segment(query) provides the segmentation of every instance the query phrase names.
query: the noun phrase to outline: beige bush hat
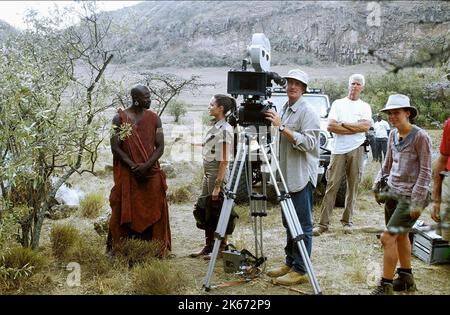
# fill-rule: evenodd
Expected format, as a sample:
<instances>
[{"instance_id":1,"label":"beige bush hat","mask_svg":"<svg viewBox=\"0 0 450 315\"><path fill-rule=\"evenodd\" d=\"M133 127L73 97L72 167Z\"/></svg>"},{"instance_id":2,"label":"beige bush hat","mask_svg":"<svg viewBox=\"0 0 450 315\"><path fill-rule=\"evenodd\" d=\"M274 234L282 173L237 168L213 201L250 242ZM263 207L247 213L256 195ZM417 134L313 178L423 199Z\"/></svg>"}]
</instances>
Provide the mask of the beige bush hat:
<instances>
[{"instance_id":1,"label":"beige bush hat","mask_svg":"<svg viewBox=\"0 0 450 315\"><path fill-rule=\"evenodd\" d=\"M286 76L284 76L284 78L289 79L294 79L299 81L305 84L306 85L308 85L309 78L307 74L303 71L299 69L292 69L294 70L290 70Z\"/></svg>"},{"instance_id":2,"label":"beige bush hat","mask_svg":"<svg viewBox=\"0 0 450 315\"><path fill-rule=\"evenodd\" d=\"M410 110L411 114L410 117L411 119L417 116L418 112L416 108L410 105L410 100L408 96L401 94L394 94L389 96L388 100L384 108L379 111L383 112L395 109L399 109L401 108Z\"/></svg>"}]
</instances>

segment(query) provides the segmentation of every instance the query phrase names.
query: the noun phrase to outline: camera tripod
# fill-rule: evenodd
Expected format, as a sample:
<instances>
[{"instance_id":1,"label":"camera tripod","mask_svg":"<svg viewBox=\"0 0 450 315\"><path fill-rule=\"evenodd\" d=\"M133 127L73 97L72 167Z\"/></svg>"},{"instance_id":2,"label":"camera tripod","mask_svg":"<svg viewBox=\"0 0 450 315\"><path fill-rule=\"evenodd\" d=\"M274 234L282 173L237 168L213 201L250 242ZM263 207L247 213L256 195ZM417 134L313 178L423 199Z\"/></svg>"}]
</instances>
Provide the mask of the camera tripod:
<instances>
[{"instance_id":1,"label":"camera tripod","mask_svg":"<svg viewBox=\"0 0 450 315\"><path fill-rule=\"evenodd\" d=\"M220 245L225 236L226 230L235 198L244 165L248 159L250 165L250 137L245 131L240 134L240 138L234 163L231 171L230 178L226 186L224 196L224 201L221 210L217 227L215 233L215 241L203 287L205 291L211 290L211 278L216 261ZM274 152L271 144L259 143L259 150L262 154L263 159L262 161L269 173L277 195L282 210L287 222L289 230L299 249L311 284L315 294L322 294L304 243L304 235L286 184L280 169L279 163L274 155L272 157L281 180L285 193L282 195L277 185L276 177L271 168L265 146L269 148L270 152ZM266 201L264 197L258 196L253 201L259 202L261 201L265 204ZM249 167L248 175L249 179L249 186L251 186L251 168ZM262 255L262 228L260 224L261 236L260 234L261 253ZM257 248L258 242L257 237L255 234L256 255L258 256ZM257 229L256 216L255 217L255 233ZM265 185L263 179L263 191L265 194ZM252 199L254 195L249 197L252 204ZM237 177L233 176L237 170Z\"/></svg>"}]
</instances>

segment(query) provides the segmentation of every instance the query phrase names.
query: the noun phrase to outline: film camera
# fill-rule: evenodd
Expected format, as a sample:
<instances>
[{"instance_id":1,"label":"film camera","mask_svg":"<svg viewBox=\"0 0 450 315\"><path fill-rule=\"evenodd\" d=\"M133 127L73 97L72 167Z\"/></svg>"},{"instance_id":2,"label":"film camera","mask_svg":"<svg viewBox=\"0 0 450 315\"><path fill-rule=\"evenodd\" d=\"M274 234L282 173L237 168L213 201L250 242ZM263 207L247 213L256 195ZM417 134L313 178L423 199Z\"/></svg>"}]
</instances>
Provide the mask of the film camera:
<instances>
[{"instance_id":1,"label":"film camera","mask_svg":"<svg viewBox=\"0 0 450 315\"><path fill-rule=\"evenodd\" d=\"M278 85L285 86L286 80L274 72L270 72L270 42L264 34L257 33L252 35L252 43L248 48L249 59L243 59L242 70L230 70L228 73L227 93L236 98L242 94L244 101L240 105L237 113L232 113L233 116L231 124L235 126L238 123L243 126L257 125L262 126L269 126L271 123L265 117L264 113L269 109L274 108L271 103L267 100L271 95L272 80ZM251 64L256 71L247 71L247 64Z\"/></svg>"}]
</instances>

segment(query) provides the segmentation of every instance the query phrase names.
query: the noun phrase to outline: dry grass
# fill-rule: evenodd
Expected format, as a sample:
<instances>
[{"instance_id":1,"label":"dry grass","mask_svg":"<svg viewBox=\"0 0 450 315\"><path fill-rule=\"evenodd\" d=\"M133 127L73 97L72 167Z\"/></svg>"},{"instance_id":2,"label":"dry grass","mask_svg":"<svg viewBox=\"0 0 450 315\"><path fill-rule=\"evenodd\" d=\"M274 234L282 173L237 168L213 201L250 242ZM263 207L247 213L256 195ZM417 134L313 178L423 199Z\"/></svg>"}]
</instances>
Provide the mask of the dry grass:
<instances>
[{"instance_id":1,"label":"dry grass","mask_svg":"<svg viewBox=\"0 0 450 315\"><path fill-rule=\"evenodd\" d=\"M40 272L49 264L49 260L42 254L29 248L14 246L0 256L0 293L14 293L19 294L32 291L39 291L43 289L47 289L48 284L49 285L53 283L49 275Z\"/></svg>"},{"instance_id":2,"label":"dry grass","mask_svg":"<svg viewBox=\"0 0 450 315\"><path fill-rule=\"evenodd\" d=\"M44 268L48 263L48 259L37 251L33 251L31 248L25 247L16 246L11 248L5 253L1 257L1 265L7 268L22 268L25 266L32 266L34 272L38 272Z\"/></svg>"},{"instance_id":3,"label":"dry grass","mask_svg":"<svg viewBox=\"0 0 450 315\"><path fill-rule=\"evenodd\" d=\"M111 259L104 254L105 245L102 237L86 236L86 232L92 230L92 220L77 216L66 220L81 230L79 238L82 242L74 242L60 269L51 268L32 275L11 291L7 291L0 286L0 292L60 294L205 294L201 289L208 267L208 261L188 257L190 253L195 251L204 244L203 231L196 228L192 212L193 201L189 200L182 204L172 203L169 210L172 233L172 252L176 257L169 260L156 260L157 246L150 250L151 243L138 240L130 240L118 254ZM361 188L357 201L357 209L354 214L355 232L351 235L344 234L339 221L342 215L343 208L335 208L332 215L330 232L313 239L312 263L321 288L324 294L366 294L370 292L368 279L378 280L382 264L382 250L374 232L366 232L370 229L384 229L383 208L376 204L371 194ZM263 219L264 254L268 257L267 267L278 265L284 261L284 251L286 232L281 222L281 211L278 204L269 204L268 216ZM449 277L450 265L430 266L413 257L413 266L420 291L413 294L449 294ZM300 293L278 286L272 285L269 278L264 274L249 283L211 290L208 294L232 295L245 294L288 294L296 295ZM193 196L198 196L203 174L201 163L176 162L174 166L176 170L177 176L168 180L169 187L188 187ZM240 250L247 249L254 254L253 218L249 216L248 204L234 207L240 216L233 234L228 240ZM74 176L74 185L82 187L84 191L104 192L105 199L112 185L112 176L96 179L89 174L85 174L81 177ZM69 260L78 262L81 266L81 287L69 288L65 285L68 271L64 268ZM213 284L243 279L237 275L224 273L222 260L217 260L212 279ZM367 186L380 168L379 163L368 162L361 186ZM306 292L312 292L311 284L307 283L294 287ZM314 222L318 221L320 213L320 204L314 207ZM441 136L431 133L435 153L438 145L434 139ZM51 229L43 230L43 240L48 239L48 233ZM421 219L429 219L429 212L422 215ZM53 248L53 244L43 241L44 246L48 244ZM108 150L104 157L111 158ZM373 271L375 265L378 269Z\"/></svg>"},{"instance_id":4,"label":"dry grass","mask_svg":"<svg viewBox=\"0 0 450 315\"><path fill-rule=\"evenodd\" d=\"M172 189L169 187L169 191L167 197L168 202L171 203L179 204L188 202L192 201L193 197L193 194L191 190L192 185L188 184L189 185L185 185L178 187L176 187Z\"/></svg>"},{"instance_id":5,"label":"dry grass","mask_svg":"<svg viewBox=\"0 0 450 315\"><path fill-rule=\"evenodd\" d=\"M50 233L50 237L52 252L55 257L59 259L63 259L69 256L75 245L80 242L81 237L80 233L74 226L63 224L59 224L53 226Z\"/></svg>"},{"instance_id":6,"label":"dry grass","mask_svg":"<svg viewBox=\"0 0 450 315\"><path fill-rule=\"evenodd\" d=\"M240 204L241 205L234 205L234 210L238 215L239 217L238 222L241 224L250 223L252 218L250 215L250 211L248 206Z\"/></svg>"},{"instance_id":7,"label":"dry grass","mask_svg":"<svg viewBox=\"0 0 450 315\"><path fill-rule=\"evenodd\" d=\"M85 294L126 294L130 291L129 287L131 282L130 273L128 267L124 267L119 264L114 264L108 273L100 276L91 278L89 281L85 281L83 286Z\"/></svg>"},{"instance_id":8,"label":"dry grass","mask_svg":"<svg viewBox=\"0 0 450 315\"><path fill-rule=\"evenodd\" d=\"M103 275L111 271L112 265L105 251L105 242L104 238L98 236L93 233L83 233L81 239L78 240L73 248L67 256L67 261L79 263L82 271L84 275L94 276Z\"/></svg>"},{"instance_id":9,"label":"dry grass","mask_svg":"<svg viewBox=\"0 0 450 315\"><path fill-rule=\"evenodd\" d=\"M160 252L161 246L160 242L156 241L147 241L136 239L128 239L121 242L115 249L119 259L121 260L126 264L131 267L137 264L143 263L158 256Z\"/></svg>"},{"instance_id":10,"label":"dry grass","mask_svg":"<svg viewBox=\"0 0 450 315\"><path fill-rule=\"evenodd\" d=\"M179 292L183 287L187 283L182 271L178 269L177 265L165 260L152 259L140 265L139 265L132 270L132 292L136 294L154 294L158 295L167 294L174 294Z\"/></svg>"},{"instance_id":11,"label":"dry grass","mask_svg":"<svg viewBox=\"0 0 450 315\"><path fill-rule=\"evenodd\" d=\"M351 281L357 283L364 284L366 280L366 274L367 272L365 267L365 263L363 259L362 252L358 246L353 245L349 247L351 252L346 258L345 264L350 268L345 274Z\"/></svg>"},{"instance_id":12,"label":"dry grass","mask_svg":"<svg viewBox=\"0 0 450 315\"><path fill-rule=\"evenodd\" d=\"M94 193L90 193L84 198L80 201L80 212L83 217L93 219L99 216L105 204L105 198L102 194Z\"/></svg>"},{"instance_id":13,"label":"dry grass","mask_svg":"<svg viewBox=\"0 0 450 315\"><path fill-rule=\"evenodd\" d=\"M111 165L105 165L103 169L97 170L95 171L95 175L102 178L104 177L111 176L112 178L113 170L113 166Z\"/></svg>"},{"instance_id":14,"label":"dry grass","mask_svg":"<svg viewBox=\"0 0 450 315\"><path fill-rule=\"evenodd\" d=\"M199 167L194 171L193 182L192 180L192 185L197 187L201 187L202 181L204 176L204 172L203 168Z\"/></svg>"},{"instance_id":15,"label":"dry grass","mask_svg":"<svg viewBox=\"0 0 450 315\"><path fill-rule=\"evenodd\" d=\"M375 177L371 174L370 173L366 173L363 177L359 185L358 186L358 194L362 194L371 191Z\"/></svg>"}]
</instances>

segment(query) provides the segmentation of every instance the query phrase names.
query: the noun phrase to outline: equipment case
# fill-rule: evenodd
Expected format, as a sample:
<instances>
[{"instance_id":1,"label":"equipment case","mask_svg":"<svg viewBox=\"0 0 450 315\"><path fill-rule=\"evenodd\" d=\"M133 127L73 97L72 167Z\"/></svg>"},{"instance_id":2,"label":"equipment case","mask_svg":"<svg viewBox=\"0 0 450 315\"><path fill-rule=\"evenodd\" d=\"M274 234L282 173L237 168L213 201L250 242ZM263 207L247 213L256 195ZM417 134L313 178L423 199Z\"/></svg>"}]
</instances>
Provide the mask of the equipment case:
<instances>
[{"instance_id":1,"label":"equipment case","mask_svg":"<svg viewBox=\"0 0 450 315\"><path fill-rule=\"evenodd\" d=\"M413 229L412 231L414 235L412 247L412 254L423 261L429 264L437 264L450 263L450 246L448 241L444 240L438 235L434 231L430 231L426 232L418 229Z\"/></svg>"}]
</instances>

